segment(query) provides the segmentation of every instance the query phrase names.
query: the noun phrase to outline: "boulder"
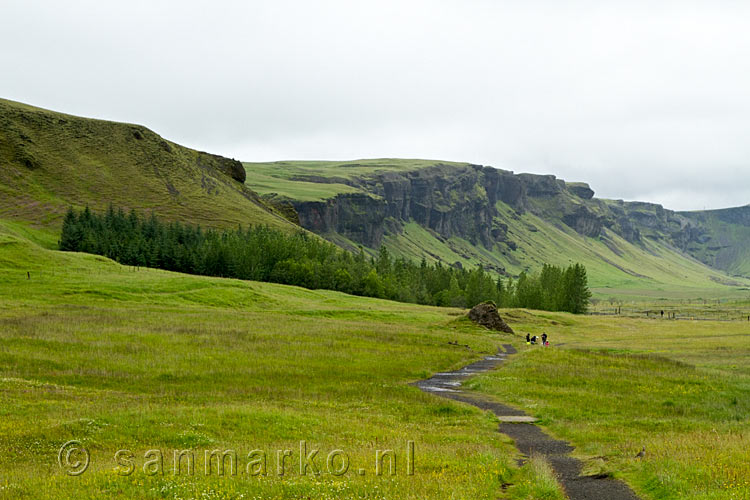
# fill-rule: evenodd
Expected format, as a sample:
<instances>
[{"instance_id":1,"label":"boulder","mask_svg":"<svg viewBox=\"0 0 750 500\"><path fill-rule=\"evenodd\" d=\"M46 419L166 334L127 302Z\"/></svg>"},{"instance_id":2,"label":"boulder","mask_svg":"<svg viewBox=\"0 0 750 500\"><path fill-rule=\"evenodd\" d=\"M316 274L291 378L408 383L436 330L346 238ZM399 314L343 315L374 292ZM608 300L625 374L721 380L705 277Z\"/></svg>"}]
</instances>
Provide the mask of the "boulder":
<instances>
[{"instance_id":1,"label":"boulder","mask_svg":"<svg viewBox=\"0 0 750 500\"><path fill-rule=\"evenodd\" d=\"M579 182L569 182L565 184L569 190L574 194L580 198L587 200L592 199L595 193L590 187L587 183Z\"/></svg>"},{"instance_id":2,"label":"boulder","mask_svg":"<svg viewBox=\"0 0 750 500\"><path fill-rule=\"evenodd\" d=\"M490 302L484 302L473 307L468 314L469 319L478 324L492 330L501 331L507 333L515 333L512 329L500 316L494 303Z\"/></svg>"}]
</instances>

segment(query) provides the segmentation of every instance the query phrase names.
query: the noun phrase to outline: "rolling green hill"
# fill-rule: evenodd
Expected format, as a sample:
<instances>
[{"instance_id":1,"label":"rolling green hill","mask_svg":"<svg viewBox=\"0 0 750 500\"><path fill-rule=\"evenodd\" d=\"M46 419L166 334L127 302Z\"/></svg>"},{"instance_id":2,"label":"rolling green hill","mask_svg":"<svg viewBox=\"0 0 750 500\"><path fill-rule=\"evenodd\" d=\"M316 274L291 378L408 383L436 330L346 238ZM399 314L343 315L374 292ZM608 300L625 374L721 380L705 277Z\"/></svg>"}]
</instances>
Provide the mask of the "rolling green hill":
<instances>
[{"instance_id":1,"label":"rolling green hill","mask_svg":"<svg viewBox=\"0 0 750 500\"><path fill-rule=\"evenodd\" d=\"M253 191L244 186L244 170L239 162L218 156L189 149L166 140L143 126L82 118L49 111L10 101L0 99L0 218L26 222L57 229L67 207L89 205L94 209L105 209L110 202L120 207L154 211L167 218L187 220L209 226L231 226L264 223L281 229L295 227L261 201Z\"/></svg>"}]
</instances>

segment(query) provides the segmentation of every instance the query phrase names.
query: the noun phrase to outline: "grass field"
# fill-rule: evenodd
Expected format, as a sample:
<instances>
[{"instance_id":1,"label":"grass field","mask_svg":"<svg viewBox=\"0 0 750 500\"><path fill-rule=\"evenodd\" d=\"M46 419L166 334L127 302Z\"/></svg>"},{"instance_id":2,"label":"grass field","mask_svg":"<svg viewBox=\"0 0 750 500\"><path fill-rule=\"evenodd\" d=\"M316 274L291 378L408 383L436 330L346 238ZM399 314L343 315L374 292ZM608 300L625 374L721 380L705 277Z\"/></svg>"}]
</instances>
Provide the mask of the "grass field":
<instances>
[{"instance_id":1,"label":"grass field","mask_svg":"<svg viewBox=\"0 0 750 500\"><path fill-rule=\"evenodd\" d=\"M407 385L436 371L461 366L508 340L457 320L459 311L415 306L276 285L187 276L149 269L133 270L96 256L49 251L29 241L11 226L0 223L0 471L0 498L496 498L504 482L514 484L507 492L510 498L561 498L543 462L517 469L514 448L496 430L495 420L478 410L445 401ZM267 477L205 475L203 452L216 449L237 451L239 471L245 472L248 452L257 449L267 452ZM82 476L65 476L57 462L59 446L75 438L91 452L91 466ZM319 448L321 476L299 474L299 450L302 439L310 449ZM350 472L339 478L327 472L326 455L340 447L350 458ZM195 474L173 474L174 450L195 450ZM375 476L377 449L396 452L396 475ZM122 448L133 452L135 472L121 477L115 471L115 453ZM143 472L147 450L161 450L165 473L151 476ZM278 476L276 449L293 451L283 476ZM415 475L407 475L408 441L414 441ZM471 348L448 345L451 339Z\"/></svg>"},{"instance_id":2,"label":"grass field","mask_svg":"<svg viewBox=\"0 0 750 500\"><path fill-rule=\"evenodd\" d=\"M563 499L547 465L536 459L518 469L514 447L497 431L494 418L478 410L422 393L408 384L438 371L459 367L510 340L523 349L498 370L469 381L470 387L526 409L550 432L573 442L589 473L607 473L625 479L645 499L736 499L749 497L750 322L669 320L630 317L586 316L513 310L503 312L519 334L549 332L555 349L525 347L515 339L467 325L459 310L423 307L277 285L189 276L149 269L133 270L97 256L51 251L54 235L16 223L0 225L0 478L0 498L330 498ZM267 454L267 476L205 474L205 450L237 450L237 470L246 471L248 452L259 448ZM57 463L59 446L74 438L91 451L91 467L79 477L67 476ZM320 476L298 473L301 440L319 451ZM325 456L340 447L350 459L349 472L340 477L327 473ZM376 450L392 449L397 457L396 475L375 475ZM173 474L175 450L194 450L194 472ZM116 473L114 455L121 448L132 452L134 472L124 477ZM163 474L147 475L147 450L163 452ZM283 476L277 475L277 450L292 450ZM414 441L415 473L407 476L408 441ZM645 444L648 456L640 462L631 457ZM448 345L455 340L471 348Z\"/></svg>"},{"instance_id":3,"label":"grass field","mask_svg":"<svg viewBox=\"0 0 750 500\"><path fill-rule=\"evenodd\" d=\"M244 162L248 175L248 184L252 185L250 174L257 173L279 179L296 180L303 180L307 177L320 181L321 178L331 180L340 179L344 180L371 174L390 171L399 172L404 172L437 165L454 165L458 166L467 165L466 163L433 160L388 158L362 159L347 161L287 161L265 162Z\"/></svg>"},{"instance_id":4,"label":"grass field","mask_svg":"<svg viewBox=\"0 0 750 500\"><path fill-rule=\"evenodd\" d=\"M546 330L559 348L537 348L530 346L498 371L472 381L472 387L526 409L557 436L569 440L577 446L576 455L587 462L586 472L593 474L608 474L625 479L646 499L742 499L750 497L750 329L748 321L691 321L601 317L576 317L560 314L513 311L517 328L539 334ZM632 458L645 445L648 453L643 461Z\"/></svg>"}]
</instances>

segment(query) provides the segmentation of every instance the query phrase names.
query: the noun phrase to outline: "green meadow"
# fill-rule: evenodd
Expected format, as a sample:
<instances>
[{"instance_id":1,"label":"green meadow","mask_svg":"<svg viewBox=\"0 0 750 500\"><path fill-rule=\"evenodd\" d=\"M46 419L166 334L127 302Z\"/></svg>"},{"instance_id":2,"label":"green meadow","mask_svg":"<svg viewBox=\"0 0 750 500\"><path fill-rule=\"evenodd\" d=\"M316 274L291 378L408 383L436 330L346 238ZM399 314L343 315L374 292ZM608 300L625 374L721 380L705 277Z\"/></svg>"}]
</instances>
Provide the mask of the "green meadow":
<instances>
[{"instance_id":1,"label":"green meadow","mask_svg":"<svg viewBox=\"0 0 750 500\"><path fill-rule=\"evenodd\" d=\"M189 276L149 269L131 269L97 256L50 251L32 242L11 226L3 224L0 237L0 498L495 498L504 485L510 498L561 498L544 463L517 468L512 443L497 432L495 419L476 409L425 394L408 384L441 370L459 367L497 349L508 338L466 324L458 310L421 307L277 285ZM58 449L69 440L78 440L90 453L90 467L80 476L68 476L58 463ZM231 458L223 476L205 473L205 451L232 450L237 454L236 476L231 474ZM319 449L316 465L321 475L299 472L300 441L306 441L306 450ZM338 448L347 454L350 470L340 477L327 468L327 456ZM174 452L191 449L195 459L191 476L181 458L175 474ZM117 450L128 450L130 475L115 462ZM265 472L248 457L254 449L266 454ZM278 474L277 450L291 451L282 475ZM147 465L150 449L162 453L161 467ZM409 442L414 442L413 475L409 474ZM72 465L82 456L62 454ZM378 476L378 453L386 454ZM334 461L332 471L338 473L344 463Z\"/></svg>"},{"instance_id":2,"label":"green meadow","mask_svg":"<svg viewBox=\"0 0 750 500\"><path fill-rule=\"evenodd\" d=\"M624 479L645 499L750 499L750 324L745 320L726 321L672 320L651 318L580 317L558 314L511 311L515 327L536 334L547 331L557 349L526 346L521 355L513 358L498 371L478 377L470 383L472 388L523 408L541 420L541 424L556 436L570 441L578 447L574 454L585 462L588 474L605 474ZM645 445L646 456L642 461L632 458ZM711 312L694 309L694 315Z\"/></svg>"},{"instance_id":3,"label":"green meadow","mask_svg":"<svg viewBox=\"0 0 750 500\"><path fill-rule=\"evenodd\" d=\"M512 442L497 432L496 418L475 408L423 393L409 384L439 371L460 367L511 342L522 350L494 372L473 378L468 386L537 415L548 432L573 443L589 474L608 474L625 480L645 499L736 499L749 497L750 322L669 320L642 317L586 316L518 310L502 311L519 336L495 334L469 324L459 309L425 307L278 285L183 275L150 269L124 267L102 257L53 251L56 235L16 223L0 223L0 498L215 498L564 499L547 463L535 457L520 468ZM69 477L57 461L61 445L75 439L90 452L90 465L82 475ZM205 473L205 451L235 451L235 476L229 459L222 476L210 459L212 474ZM314 462L321 475L299 473L301 440L308 451L320 450ZM344 475L331 474L326 459L335 449L345 453L349 463ZM554 349L524 345L520 334L549 332ZM192 475L183 456L175 473L175 451L194 455ZM730 305L692 303L693 315ZM279 475L278 450L290 452ZM62 455L64 465L74 465L80 454ZM642 461L632 458L644 445L648 453ZM334 473L344 466L338 455L331 464ZM265 455L264 470L255 459ZM748 303L731 305L742 312Z\"/></svg>"}]
</instances>

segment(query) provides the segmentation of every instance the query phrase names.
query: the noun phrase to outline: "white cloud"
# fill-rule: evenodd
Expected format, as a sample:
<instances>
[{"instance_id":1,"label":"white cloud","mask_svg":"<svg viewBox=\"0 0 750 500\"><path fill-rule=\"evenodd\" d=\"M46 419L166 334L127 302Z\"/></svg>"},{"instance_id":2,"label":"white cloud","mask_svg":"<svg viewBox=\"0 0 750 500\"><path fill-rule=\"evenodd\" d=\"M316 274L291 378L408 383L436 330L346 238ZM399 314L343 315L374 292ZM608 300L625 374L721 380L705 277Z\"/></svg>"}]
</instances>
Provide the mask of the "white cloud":
<instances>
[{"instance_id":1,"label":"white cloud","mask_svg":"<svg viewBox=\"0 0 750 500\"><path fill-rule=\"evenodd\" d=\"M289 158L423 157L471 161L519 171L553 173L565 179L588 181L601 196L659 202L680 209L750 204L750 140L750 35L745 26L750 7L746 2L600 2L390 1L142 2L35 2L6 0L0 20L0 63L4 69L0 96L72 113L142 123L177 142L250 161Z\"/></svg>"}]
</instances>

